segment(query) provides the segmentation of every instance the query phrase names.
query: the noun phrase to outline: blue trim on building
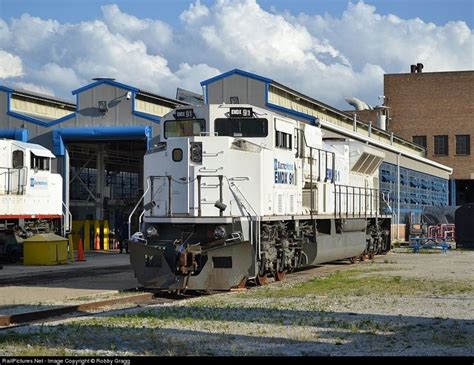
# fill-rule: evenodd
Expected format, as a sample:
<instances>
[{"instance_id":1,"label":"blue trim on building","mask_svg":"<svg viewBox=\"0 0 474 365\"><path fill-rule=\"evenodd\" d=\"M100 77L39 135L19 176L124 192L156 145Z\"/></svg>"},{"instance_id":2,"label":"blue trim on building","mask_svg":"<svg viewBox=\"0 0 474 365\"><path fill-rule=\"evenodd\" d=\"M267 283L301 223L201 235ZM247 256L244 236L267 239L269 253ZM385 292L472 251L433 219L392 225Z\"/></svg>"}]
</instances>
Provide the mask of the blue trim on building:
<instances>
[{"instance_id":1,"label":"blue trim on building","mask_svg":"<svg viewBox=\"0 0 474 365\"><path fill-rule=\"evenodd\" d=\"M117 87L134 92L135 93L139 92L139 89L129 85L121 83L111 80L99 80L97 81L72 91L73 96L74 95L82 92L95 87L102 84L105 84Z\"/></svg>"},{"instance_id":2,"label":"blue trim on building","mask_svg":"<svg viewBox=\"0 0 474 365\"><path fill-rule=\"evenodd\" d=\"M72 118L76 116L75 112L55 120L48 122L35 118L28 116L15 112L9 110L8 109L7 114L17 119L23 120L43 127L50 127L61 123ZM8 107L9 109L9 104Z\"/></svg>"},{"instance_id":3,"label":"blue trim on building","mask_svg":"<svg viewBox=\"0 0 474 365\"><path fill-rule=\"evenodd\" d=\"M27 142L28 140L28 130L24 128L16 128L14 129L6 129L0 130L0 138L14 139L15 140L23 142Z\"/></svg>"},{"instance_id":4,"label":"blue trim on building","mask_svg":"<svg viewBox=\"0 0 474 365\"><path fill-rule=\"evenodd\" d=\"M232 70L216 76L212 78L205 80L201 82L201 86L204 86L214 82L225 78L235 74L261 81L267 83L271 83L273 80L262 76L245 71L238 69L234 69Z\"/></svg>"},{"instance_id":5,"label":"blue trim on building","mask_svg":"<svg viewBox=\"0 0 474 365\"><path fill-rule=\"evenodd\" d=\"M0 91L2 91L8 93L13 93L14 91L13 89L3 86L0 85Z\"/></svg>"},{"instance_id":6,"label":"blue trim on building","mask_svg":"<svg viewBox=\"0 0 474 365\"><path fill-rule=\"evenodd\" d=\"M87 140L89 141L94 140L121 139L125 140L140 139L147 139L147 150L150 146L150 142L152 138L152 127L148 126L130 126L128 127L110 127L88 128L59 128L52 131L53 154L57 156L64 156L65 152L65 142L77 140Z\"/></svg>"},{"instance_id":7,"label":"blue trim on building","mask_svg":"<svg viewBox=\"0 0 474 365\"><path fill-rule=\"evenodd\" d=\"M317 123L317 118L308 114L299 112L292 109L286 108L275 104L269 103L267 100L266 105L268 107L276 110L282 112L301 118L306 119L311 123L317 125L319 125L318 121Z\"/></svg>"}]
</instances>

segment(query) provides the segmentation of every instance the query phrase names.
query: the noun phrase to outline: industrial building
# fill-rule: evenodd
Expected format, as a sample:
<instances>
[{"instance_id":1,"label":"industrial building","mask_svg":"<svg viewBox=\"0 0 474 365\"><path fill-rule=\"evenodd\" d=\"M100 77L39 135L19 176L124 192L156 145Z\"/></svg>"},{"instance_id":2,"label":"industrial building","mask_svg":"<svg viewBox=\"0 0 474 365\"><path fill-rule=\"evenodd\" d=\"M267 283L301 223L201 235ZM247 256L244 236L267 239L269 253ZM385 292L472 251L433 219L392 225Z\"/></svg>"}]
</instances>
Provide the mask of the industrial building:
<instances>
[{"instance_id":1,"label":"industrial building","mask_svg":"<svg viewBox=\"0 0 474 365\"><path fill-rule=\"evenodd\" d=\"M426 157L445 165L451 166L453 170L450 182L450 205L461 205L467 203L474 203L474 156L471 152L472 139L474 135L474 103L472 99L474 94L474 71L438 72L421 72L422 68L412 67L412 72L404 74L384 74L384 86L385 106L388 107L389 115L388 129L401 136L426 148Z\"/></svg>"},{"instance_id":2,"label":"industrial building","mask_svg":"<svg viewBox=\"0 0 474 365\"><path fill-rule=\"evenodd\" d=\"M187 102L167 98L106 78L102 78L71 92L76 98L75 104L64 100L23 90L12 89L4 87L0 87L0 138L11 138L40 144L52 151L57 158L51 167L63 176L63 198L66 214L71 214L78 230L93 230L102 236L101 247L108 248L108 243L103 230L115 229L120 236L126 234L128 216L143 192L142 174L144 154L154 138L159 134L160 117L179 105L188 105ZM86 249L90 247L95 234L91 234L92 240L88 235L84 235Z\"/></svg>"},{"instance_id":3,"label":"industrial building","mask_svg":"<svg viewBox=\"0 0 474 365\"><path fill-rule=\"evenodd\" d=\"M424 148L412 142L376 126L359 121L356 116L351 116L344 112L321 102L268 78L236 69L202 82L206 103L247 103L275 111L296 119L321 125L325 138L349 138L363 142L380 149L385 152L385 158L380 168L380 189L386 200L386 211L395 216L395 222L406 223L409 214L414 213L414 221L419 220L423 206L429 205L442 206L448 205L448 183L452 168L426 158Z\"/></svg>"},{"instance_id":4,"label":"industrial building","mask_svg":"<svg viewBox=\"0 0 474 365\"><path fill-rule=\"evenodd\" d=\"M349 98L345 99L356 109L346 112L352 115L356 114L358 118L366 123L376 123L383 114L386 129L425 148L425 157L454 168L449 183L449 204L455 206L474 202L474 157L471 153L471 140L474 133L474 127L472 122L474 110L472 99L474 92L474 71L436 72L422 72L423 64L411 65L411 73L384 75L384 95L380 97L383 101L383 105L374 107L369 106L357 98Z\"/></svg>"}]
</instances>

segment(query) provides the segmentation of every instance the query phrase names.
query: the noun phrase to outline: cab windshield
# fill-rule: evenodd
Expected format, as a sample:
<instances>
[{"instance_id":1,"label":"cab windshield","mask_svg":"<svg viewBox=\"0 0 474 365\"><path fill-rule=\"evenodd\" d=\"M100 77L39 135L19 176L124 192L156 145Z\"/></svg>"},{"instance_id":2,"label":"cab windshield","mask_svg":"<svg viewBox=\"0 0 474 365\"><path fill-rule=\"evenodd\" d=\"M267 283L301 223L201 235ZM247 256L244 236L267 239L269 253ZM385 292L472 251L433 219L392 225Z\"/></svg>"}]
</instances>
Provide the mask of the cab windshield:
<instances>
[{"instance_id":1,"label":"cab windshield","mask_svg":"<svg viewBox=\"0 0 474 365\"><path fill-rule=\"evenodd\" d=\"M215 120L215 130L218 136L243 137L266 137L268 134L268 123L267 119L259 118L230 118L228 119L222 118Z\"/></svg>"},{"instance_id":2,"label":"cab windshield","mask_svg":"<svg viewBox=\"0 0 474 365\"><path fill-rule=\"evenodd\" d=\"M174 137L200 136L205 130L205 119L191 119L189 120L169 120L164 123L164 138Z\"/></svg>"}]
</instances>

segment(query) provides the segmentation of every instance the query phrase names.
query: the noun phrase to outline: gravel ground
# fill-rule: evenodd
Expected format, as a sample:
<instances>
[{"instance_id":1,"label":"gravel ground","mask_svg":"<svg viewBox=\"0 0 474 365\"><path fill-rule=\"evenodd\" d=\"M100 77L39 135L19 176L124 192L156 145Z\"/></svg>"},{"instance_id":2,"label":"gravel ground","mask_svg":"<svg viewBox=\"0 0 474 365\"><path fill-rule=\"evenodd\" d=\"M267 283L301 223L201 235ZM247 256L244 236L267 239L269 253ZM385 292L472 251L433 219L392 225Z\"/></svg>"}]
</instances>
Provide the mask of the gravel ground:
<instances>
[{"instance_id":1,"label":"gravel ground","mask_svg":"<svg viewBox=\"0 0 474 365\"><path fill-rule=\"evenodd\" d=\"M33 354L44 355L241 355L304 355L327 356L343 355L430 356L474 356L474 276L473 272L474 252L459 251L413 254L399 251L378 258L374 261L356 265L334 265L333 271L322 276L317 270L307 270L287 276L287 280L247 291L200 297L165 305L134 309L82 318L59 321L45 325L24 327L0 333L0 349L4 354L17 355Z\"/></svg>"}]
</instances>

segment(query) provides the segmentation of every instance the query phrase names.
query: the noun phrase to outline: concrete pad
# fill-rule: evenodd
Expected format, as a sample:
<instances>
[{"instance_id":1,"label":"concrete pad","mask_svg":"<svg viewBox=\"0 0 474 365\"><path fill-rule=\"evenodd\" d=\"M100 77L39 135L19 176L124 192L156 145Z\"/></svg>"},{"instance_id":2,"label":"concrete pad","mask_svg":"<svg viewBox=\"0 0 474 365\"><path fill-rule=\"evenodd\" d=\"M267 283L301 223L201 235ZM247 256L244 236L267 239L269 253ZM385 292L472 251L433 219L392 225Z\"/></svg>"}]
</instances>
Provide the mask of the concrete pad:
<instances>
[{"instance_id":1,"label":"concrete pad","mask_svg":"<svg viewBox=\"0 0 474 365\"><path fill-rule=\"evenodd\" d=\"M85 253L86 261L77 262L77 261L61 265L45 266L25 266L21 264L4 264L2 270L0 270L0 286L2 279L8 279L25 277L29 277L37 275L42 275L50 273L64 273L71 271L94 268L100 268L124 266L130 264L128 254L120 254L116 252L106 251L97 251L91 252L89 251Z\"/></svg>"},{"instance_id":2,"label":"concrete pad","mask_svg":"<svg viewBox=\"0 0 474 365\"><path fill-rule=\"evenodd\" d=\"M44 309L53 302L62 302L69 299L118 293L118 291L134 288L139 285L133 275L132 271L122 273L90 277L92 276L68 279L64 279L53 281L47 284L21 286L19 285L0 287L0 315L7 306L32 305L45 305Z\"/></svg>"}]
</instances>

